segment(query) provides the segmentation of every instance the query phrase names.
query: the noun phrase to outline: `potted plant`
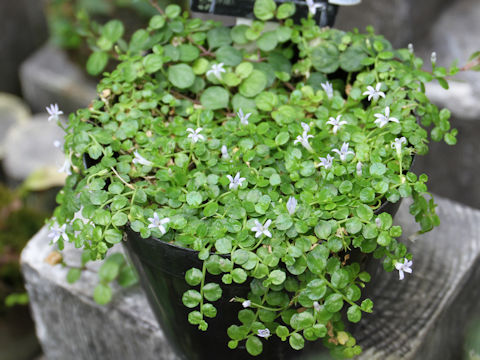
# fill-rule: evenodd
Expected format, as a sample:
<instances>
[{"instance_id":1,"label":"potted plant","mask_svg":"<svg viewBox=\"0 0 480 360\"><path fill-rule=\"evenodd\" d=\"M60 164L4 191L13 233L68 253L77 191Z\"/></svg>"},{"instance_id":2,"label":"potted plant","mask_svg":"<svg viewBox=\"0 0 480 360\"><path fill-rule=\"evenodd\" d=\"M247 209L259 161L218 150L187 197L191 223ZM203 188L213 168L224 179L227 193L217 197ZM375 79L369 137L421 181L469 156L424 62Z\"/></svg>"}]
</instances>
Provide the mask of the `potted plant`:
<instances>
[{"instance_id":1,"label":"potted plant","mask_svg":"<svg viewBox=\"0 0 480 360\"><path fill-rule=\"evenodd\" d=\"M448 109L439 111L424 94L424 83L436 79L446 86L445 76L457 71L437 67L433 58L431 71L422 70L422 60L414 56L413 49L393 49L389 42L369 28L367 34L318 27L312 17L295 24L290 18L296 10L292 3L277 5L271 0L256 0L254 10L258 21L228 28L214 22L190 18L173 4L151 19L147 29L138 31L127 52L118 51L119 65L112 73L106 73L98 86L99 100L71 115L65 127L65 170L71 173L58 197L59 205L50 224L52 241L62 248L66 240L85 250L86 260L103 259L113 245L124 242L164 331L185 359L205 359L213 354L244 359L247 353L273 359L289 358L288 349L301 350L306 344L319 339L337 355L351 358L362 351L345 326L345 320L355 323L372 310L372 300L363 298L361 290L371 278L361 265L364 255L382 259L385 271L398 270L400 280L412 270L412 258L405 245L397 241L403 230L392 223L392 215L402 198L413 197L410 211L424 233L439 224L434 202L426 188L427 175L417 175L410 170L414 155L428 152L428 138L454 145L456 130L450 130ZM102 303L111 297L109 288L102 285L95 289L95 298ZM119 267L105 267L104 277L115 278ZM265 27L265 20L278 19L277 27Z\"/></svg>"}]
</instances>

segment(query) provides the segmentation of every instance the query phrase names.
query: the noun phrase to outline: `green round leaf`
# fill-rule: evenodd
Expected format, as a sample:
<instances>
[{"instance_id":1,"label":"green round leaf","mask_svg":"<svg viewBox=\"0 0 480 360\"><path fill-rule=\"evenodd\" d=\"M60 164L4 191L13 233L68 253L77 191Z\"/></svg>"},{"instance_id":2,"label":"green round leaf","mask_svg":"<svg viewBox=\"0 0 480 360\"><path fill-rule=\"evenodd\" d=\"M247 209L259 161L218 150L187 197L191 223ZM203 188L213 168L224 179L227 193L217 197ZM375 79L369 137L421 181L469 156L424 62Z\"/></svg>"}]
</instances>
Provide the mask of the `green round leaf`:
<instances>
[{"instance_id":1,"label":"green round leaf","mask_svg":"<svg viewBox=\"0 0 480 360\"><path fill-rule=\"evenodd\" d=\"M112 297L112 292L111 287L105 284L98 284L95 288L93 297L96 302L101 305L104 305L110 302Z\"/></svg>"},{"instance_id":2,"label":"green round leaf","mask_svg":"<svg viewBox=\"0 0 480 360\"><path fill-rule=\"evenodd\" d=\"M91 75L95 76L100 74L103 71L107 64L109 59L108 54L104 52L100 52L96 51L98 52L93 52L89 57L87 61L86 66L87 72Z\"/></svg>"},{"instance_id":3,"label":"green round leaf","mask_svg":"<svg viewBox=\"0 0 480 360\"><path fill-rule=\"evenodd\" d=\"M221 87L217 86L213 86L206 89L201 96L200 99L201 104L207 109L212 110L224 109L228 108L229 98L229 94L227 90Z\"/></svg>"},{"instance_id":4,"label":"green round leaf","mask_svg":"<svg viewBox=\"0 0 480 360\"><path fill-rule=\"evenodd\" d=\"M274 17L274 13L276 9L276 3L272 0L256 0L254 4L254 14L258 19L263 20L268 20Z\"/></svg>"},{"instance_id":5,"label":"green round leaf","mask_svg":"<svg viewBox=\"0 0 480 360\"><path fill-rule=\"evenodd\" d=\"M305 341L303 337L303 336L298 333L294 333L290 335L289 339L289 343L292 348L296 350L300 350L304 348Z\"/></svg>"},{"instance_id":6,"label":"green round leaf","mask_svg":"<svg viewBox=\"0 0 480 360\"><path fill-rule=\"evenodd\" d=\"M188 65L184 64L176 64L178 65L173 65L168 68L168 80L176 87L180 89L184 89L192 86L195 80L195 75L192 68Z\"/></svg>"},{"instance_id":7,"label":"green round leaf","mask_svg":"<svg viewBox=\"0 0 480 360\"><path fill-rule=\"evenodd\" d=\"M209 301L215 301L221 298L222 294L222 290L218 284L214 283L207 283L203 288L203 294L205 298Z\"/></svg>"},{"instance_id":8,"label":"green round leaf","mask_svg":"<svg viewBox=\"0 0 480 360\"><path fill-rule=\"evenodd\" d=\"M197 306L200 302L202 298L201 294L198 291L194 290L189 290L184 293L182 297L182 301L185 306L189 308L193 308Z\"/></svg>"},{"instance_id":9,"label":"green round leaf","mask_svg":"<svg viewBox=\"0 0 480 360\"><path fill-rule=\"evenodd\" d=\"M253 70L251 74L243 81L239 88L240 94L248 98L254 97L255 96L264 90L267 85L267 78L263 71L257 70Z\"/></svg>"},{"instance_id":10,"label":"green round leaf","mask_svg":"<svg viewBox=\"0 0 480 360\"><path fill-rule=\"evenodd\" d=\"M263 349L263 345L261 341L258 337L254 336L252 336L247 339L246 344L246 348L249 354L253 356L256 356L262 353Z\"/></svg>"},{"instance_id":11,"label":"green round leaf","mask_svg":"<svg viewBox=\"0 0 480 360\"><path fill-rule=\"evenodd\" d=\"M192 286L195 286L200 284L203 278L203 276L202 271L196 268L192 268L188 270L185 275L185 279L188 284Z\"/></svg>"},{"instance_id":12,"label":"green round leaf","mask_svg":"<svg viewBox=\"0 0 480 360\"><path fill-rule=\"evenodd\" d=\"M334 313L340 311L343 306L343 300L342 295L335 293L330 295L329 295L326 299L324 304L327 311Z\"/></svg>"}]
</instances>

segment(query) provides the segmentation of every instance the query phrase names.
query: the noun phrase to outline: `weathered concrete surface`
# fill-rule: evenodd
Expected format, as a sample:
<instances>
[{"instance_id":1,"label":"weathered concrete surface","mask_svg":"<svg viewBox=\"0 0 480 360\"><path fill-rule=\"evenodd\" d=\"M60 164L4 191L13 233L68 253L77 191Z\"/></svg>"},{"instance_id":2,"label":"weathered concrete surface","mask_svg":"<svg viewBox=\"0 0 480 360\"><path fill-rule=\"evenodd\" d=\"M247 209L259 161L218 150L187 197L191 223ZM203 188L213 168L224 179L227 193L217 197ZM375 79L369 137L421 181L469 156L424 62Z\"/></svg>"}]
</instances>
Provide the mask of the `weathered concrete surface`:
<instances>
[{"instance_id":1,"label":"weathered concrete surface","mask_svg":"<svg viewBox=\"0 0 480 360\"><path fill-rule=\"evenodd\" d=\"M31 107L34 112L43 112L47 106L53 103L61 104L61 108L65 114L76 111L78 109L87 106L92 100L96 98L96 89L95 82L86 76L85 71L69 60L67 54L63 51L48 43L24 62L21 66L20 75L24 97Z\"/></svg>"},{"instance_id":2,"label":"weathered concrete surface","mask_svg":"<svg viewBox=\"0 0 480 360\"><path fill-rule=\"evenodd\" d=\"M357 28L363 31L367 25L372 25L378 34L382 34L396 46L405 46L409 43L422 38L428 30L434 20L447 4L454 2L456 0L385 0L381 1L377 0L362 0L362 4L350 7L346 6L339 9L335 26L337 28L349 30L353 28Z\"/></svg>"},{"instance_id":3,"label":"weathered concrete surface","mask_svg":"<svg viewBox=\"0 0 480 360\"><path fill-rule=\"evenodd\" d=\"M54 121L48 122L48 115L40 114L33 117L31 121L25 123L19 126L13 127L8 133L5 140L4 170L8 178L19 181L26 179L33 171L47 167L57 169L63 165L64 160L64 156L62 151L54 146L54 141L63 139L64 133Z\"/></svg>"},{"instance_id":4,"label":"weathered concrete surface","mask_svg":"<svg viewBox=\"0 0 480 360\"><path fill-rule=\"evenodd\" d=\"M374 314L365 316L353 332L364 349L362 360L388 359L429 360L456 360L461 358L464 333L469 320L480 314L478 299L480 288L474 285L480 281L480 212L445 199L437 198L442 225L431 233L423 235L413 243L405 238L418 230L408 213L408 202L403 203L395 221L404 227L404 240L413 254L414 263L412 275L407 274L405 281L398 281L398 272L386 273L378 267L374 269L374 279L369 286L371 299L375 302ZM138 288L117 291L111 304L107 306L99 306L93 302L91 295L97 280L95 267L89 268L80 281L73 285L66 283L65 277L68 270L60 265L52 266L43 261L52 250L48 244L47 231L44 227L29 243L22 254L22 266L40 341L48 360L133 359L151 360L174 359L142 291ZM72 264L78 254L69 250L65 256L67 264Z\"/></svg>"},{"instance_id":5,"label":"weathered concrete surface","mask_svg":"<svg viewBox=\"0 0 480 360\"><path fill-rule=\"evenodd\" d=\"M17 0L13 1L3 0L0 3L0 47L2 54L0 57L0 91L20 94L20 84L18 76L18 71L20 63L39 47L48 38L46 23L43 12L43 1L33 0Z\"/></svg>"}]
</instances>

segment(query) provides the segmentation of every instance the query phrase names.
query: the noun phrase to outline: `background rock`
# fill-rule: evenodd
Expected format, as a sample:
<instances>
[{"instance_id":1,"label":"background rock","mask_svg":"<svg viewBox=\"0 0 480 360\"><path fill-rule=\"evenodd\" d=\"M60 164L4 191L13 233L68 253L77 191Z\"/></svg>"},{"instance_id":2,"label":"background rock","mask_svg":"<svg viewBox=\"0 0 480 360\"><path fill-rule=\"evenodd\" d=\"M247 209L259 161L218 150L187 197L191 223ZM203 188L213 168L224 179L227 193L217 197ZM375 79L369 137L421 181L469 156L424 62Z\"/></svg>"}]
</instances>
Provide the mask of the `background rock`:
<instances>
[{"instance_id":1,"label":"background rock","mask_svg":"<svg viewBox=\"0 0 480 360\"><path fill-rule=\"evenodd\" d=\"M78 109L87 106L92 100L96 98L96 87L95 82L87 76L84 70L69 60L67 54L63 51L50 44L43 47L21 65L20 74L21 81L24 97L34 112L41 112L45 111L45 107L52 103L58 103L65 114L76 111Z\"/></svg>"},{"instance_id":2,"label":"background rock","mask_svg":"<svg viewBox=\"0 0 480 360\"><path fill-rule=\"evenodd\" d=\"M4 157L6 136L10 128L26 123L30 118L31 116L29 108L26 105L21 99L13 95L6 93L0 93L0 159Z\"/></svg>"},{"instance_id":3,"label":"background rock","mask_svg":"<svg viewBox=\"0 0 480 360\"><path fill-rule=\"evenodd\" d=\"M47 122L48 115L41 114L33 116L33 120L12 128L7 134L5 142L5 148L4 169L7 176L14 181L20 181L24 180L34 171L44 167L59 168L63 165L64 157L62 151L53 145L53 141L63 139L64 133L55 122Z\"/></svg>"}]
</instances>

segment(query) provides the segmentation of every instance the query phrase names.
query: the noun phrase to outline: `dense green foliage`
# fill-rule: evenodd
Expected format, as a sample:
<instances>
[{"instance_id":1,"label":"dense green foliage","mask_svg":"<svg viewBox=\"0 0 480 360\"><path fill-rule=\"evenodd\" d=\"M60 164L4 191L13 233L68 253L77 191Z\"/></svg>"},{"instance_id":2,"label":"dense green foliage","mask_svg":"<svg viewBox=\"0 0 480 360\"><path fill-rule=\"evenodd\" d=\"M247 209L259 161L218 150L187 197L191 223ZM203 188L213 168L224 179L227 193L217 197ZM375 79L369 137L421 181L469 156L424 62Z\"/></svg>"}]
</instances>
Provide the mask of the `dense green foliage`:
<instances>
[{"instance_id":1,"label":"dense green foliage","mask_svg":"<svg viewBox=\"0 0 480 360\"><path fill-rule=\"evenodd\" d=\"M263 21L227 28L217 23L191 19L173 4L151 19L148 28L136 31L123 51L117 49L121 63L112 73L106 73L98 87L99 100L70 116L66 127L65 152L72 165L72 172L58 198L55 220L66 225L66 236L92 260L103 258L112 246L122 241L124 225L146 237L154 237L199 251L204 268L190 270L185 277L192 288L184 294L182 301L191 311L187 319L207 331L209 317L216 316L215 304L228 284L250 282L251 291L247 298L235 298L246 307L237 314L240 322L229 327L231 349L246 341L247 351L254 356L262 352L262 342L271 334L289 342L294 349L302 349L305 342L323 338L336 354L351 357L362 351L341 321L342 308L351 322L358 322L364 312L372 312L372 300L362 298L361 290L371 278L357 262L347 261L351 253L360 252L382 260L388 272L410 257L405 246L396 240L402 233L389 214L376 211L385 200L395 203L406 197L414 198L410 210L424 232L438 224L434 203L426 187L427 176L408 172L414 155L428 152L428 127L432 139L455 143L456 131L450 129L448 110L439 111L425 96L423 83L435 79L447 86L443 77L456 71L433 66L432 72L421 71L422 61L406 49L397 50L370 29L367 34L319 28L311 18L296 26L288 17L295 11L292 4L277 6L270 0L258 0L255 6L256 17L266 20L276 17L281 20L277 27L266 27ZM219 283L204 283L206 273L221 275ZM377 95L367 99L368 85ZM111 28L113 38L120 34L120 28ZM102 289L96 295L98 301L104 300ZM56 238L61 248L64 238ZM83 158L91 161L86 169Z\"/></svg>"}]
</instances>

